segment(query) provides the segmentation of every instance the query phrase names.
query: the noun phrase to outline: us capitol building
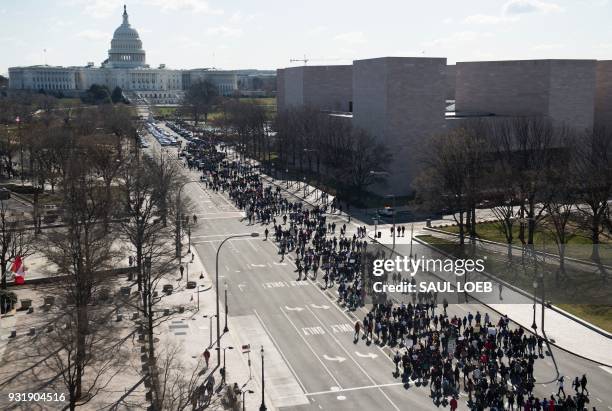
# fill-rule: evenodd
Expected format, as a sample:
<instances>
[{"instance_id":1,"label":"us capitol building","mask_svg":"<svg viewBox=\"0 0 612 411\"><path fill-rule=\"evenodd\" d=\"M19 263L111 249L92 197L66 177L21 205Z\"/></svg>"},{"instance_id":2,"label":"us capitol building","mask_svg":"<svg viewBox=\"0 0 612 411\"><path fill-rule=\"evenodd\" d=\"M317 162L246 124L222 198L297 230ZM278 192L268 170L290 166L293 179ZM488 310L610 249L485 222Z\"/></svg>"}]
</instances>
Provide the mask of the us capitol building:
<instances>
[{"instance_id":1,"label":"us capitol building","mask_svg":"<svg viewBox=\"0 0 612 411\"><path fill-rule=\"evenodd\" d=\"M126 5L124 8L121 25L115 30L108 53L108 58L97 68L92 62L84 66L67 67L42 65L9 68L9 88L15 90L29 90L76 95L90 88L93 84L106 85L111 91L118 86L123 90L125 96L131 99L144 99L152 103L178 103L192 83L202 80L208 80L216 86L220 95L229 95L237 91L239 71L223 71L211 69L196 69L186 70L168 69L162 64L157 68L151 68L146 62L146 54L137 30L130 26Z\"/></svg>"}]
</instances>

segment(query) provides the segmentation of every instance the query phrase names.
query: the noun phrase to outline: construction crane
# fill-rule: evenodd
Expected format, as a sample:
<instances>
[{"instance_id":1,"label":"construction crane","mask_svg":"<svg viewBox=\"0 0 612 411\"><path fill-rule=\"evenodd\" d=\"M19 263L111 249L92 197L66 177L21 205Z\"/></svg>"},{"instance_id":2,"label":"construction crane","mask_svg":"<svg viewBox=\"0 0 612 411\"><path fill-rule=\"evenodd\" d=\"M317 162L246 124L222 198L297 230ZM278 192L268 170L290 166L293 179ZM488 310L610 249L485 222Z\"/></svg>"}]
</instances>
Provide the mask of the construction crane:
<instances>
[{"instance_id":1,"label":"construction crane","mask_svg":"<svg viewBox=\"0 0 612 411\"><path fill-rule=\"evenodd\" d=\"M291 63L296 62L303 62L305 66L306 65L310 59L307 58L305 54L303 59L290 59L290 61Z\"/></svg>"},{"instance_id":2,"label":"construction crane","mask_svg":"<svg viewBox=\"0 0 612 411\"><path fill-rule=\"evenodd\" d=\"M302 59L292 59L288 60L292 63L297 62L303 62L305 66L306 65L307 65L309 61L332 61L349 60L345 58L308 58L305 54Z\"/></svg>"}]
</instances>

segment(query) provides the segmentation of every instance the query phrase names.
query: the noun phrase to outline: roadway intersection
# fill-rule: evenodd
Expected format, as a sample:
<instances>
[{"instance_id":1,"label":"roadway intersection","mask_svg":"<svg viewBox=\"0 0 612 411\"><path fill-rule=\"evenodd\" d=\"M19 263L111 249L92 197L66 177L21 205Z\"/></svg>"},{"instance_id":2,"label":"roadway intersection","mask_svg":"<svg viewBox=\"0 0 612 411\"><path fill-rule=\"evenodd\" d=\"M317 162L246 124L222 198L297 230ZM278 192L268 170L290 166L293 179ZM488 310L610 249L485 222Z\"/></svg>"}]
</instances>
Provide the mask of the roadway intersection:
<instances>
[{"instance_id":1,"label":"roadway intersection","mask_svg":"<svg viewBox=\"0 0 612 411\"><path fill-rule=\"evenodd\" d=\"M394 367L389 348L354 340L354 323L365 315L367 307L350 312L337 304L336 288L324 291L318 281L298 281L292 257L287 255L283 261L272 239L264 240L263 233L265 227L259 224L249 225L242 212L229 201L227 195L206 189L202 183L187 184L183 192L193 203L198 222L192 231L191 242L203 264L207 275L214 280L216 249L227 236L260 232L259 238L246 237L228 241L220 253L219 273L220 291L227 284L229 327L238 333L241 344L250 344L254 353L258 353L260 345L265 349L266 395L276 409L307 410L333 410L376 409L380 410L437 409L430 397L429 385L417 386L412 380L407 388L393 375ZM534 375L537 381L534 393L541 398L556 393L557 366L560 373L567 376L566 392L572 392L569 382L575 376L588 375L591 406L612 411L612 393L609 388L612 377L612 370L553 347L555 364L551 355L537 361ZM480 304L450 304L449 315L465 316L467 312L488 311L494 324L499 316ZM357 224L337 215L330 217L331 221L348 226L348 237L355 232ZM261 376L261 365L258 359L253 361L253 376ZM467 394L461 393L458 409L467 409ZM185 170L186 179L199 180L199 174ZM169 156L176 159L176 150L169 149ZM161 152L159 145L152 150Z\"/></svg>"}]
</instances>

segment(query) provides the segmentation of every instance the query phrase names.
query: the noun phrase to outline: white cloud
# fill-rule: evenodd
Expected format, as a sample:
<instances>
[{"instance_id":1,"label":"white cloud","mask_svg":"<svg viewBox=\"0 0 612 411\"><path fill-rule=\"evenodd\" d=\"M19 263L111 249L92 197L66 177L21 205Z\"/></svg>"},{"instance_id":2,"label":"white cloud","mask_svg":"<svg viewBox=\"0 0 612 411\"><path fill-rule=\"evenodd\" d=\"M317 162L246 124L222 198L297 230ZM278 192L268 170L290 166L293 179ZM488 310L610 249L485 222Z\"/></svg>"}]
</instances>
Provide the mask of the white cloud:
<instances>
[{"instance_id":1,"label":"white cloud","mask_svg":"<svg viewBox=\"0 0 612 411\"><path fill-rule=\"evenodd\" d=\"M473 42L481 39L485 37L491 37L492 33L487 32L465 31L461 31L459 32L455 32L445 37L440 38L429 41L423 43L424 46L429 47L435 47L440 46L444 47L461 45L461 44Z\"/></svg>"},{"instance_id":2,"label":"white cloud","mask_svg":"<svg viewBox=\"0 0 612 411\"><path fill-rule=\"evenodd\" d=\"M565 46L564 44L556 43L546 43L544 44L540 44L532 46L531 49L535 51L545 51L556 50L564 48Z\"/></svg>"},{"instance_id":3,"label":"white cloud","mask_svg":"<svg viewBox=\"0 0 612 411\"><path fill-rule=\"evenodd\" d=\"M123 0L64 0L63 5L67 7L80 9L85 14L94 18L99 19L106 18L112 14L116 14L120 16L122 12Z\"/></svg>"},{"instance_id":4,"label":"white cloud","mask_svg":"<svg viewBox=\"0 0 612 411\"><path fill-rule=\"evenodd\" d=\"M503 7L503 11L505 15L516 15L532 13L542 13L559 12L564 11L562 7L555 3L538 0L509 0Z\"/></svg>"},{"instance_id":5,"label":"white cloud","mask_svg":"<svg viewBox=\"0 0 612 411\"><path fill-rule=\"evenodd\" d=\"M325 26L317 26L313 28L308 30L306 33L309 37L314 37L322 34L326 32L329 29Z\"/></svg>"},{"instance_id":6,"label":"white cloud","mask_svg":"<svg viewBox=\"0 0 612 411\"><path fill-rule=\"evenodd\" d=\"M163 11L187 10L196 13L201 13L215 15L223 14L223 10L212 8L207 0L142 0L143 3L153 6L158 7Z\"/></svg>"},{"instance_id":7,"label":"white cloud","mask_svg":"<svg viewBox=\"0 0 612 411\"><path fill-rule=\"evenodd\" d=\"M227 37L237 37L241 36L243 32L242 29L223 25L221 26L211 27L206 30L207 34L209 35Z\"/></svg>"},{"instance_id":8,"label":"white cloud","mask_svg":"<svg viewBox=\"0 0 612 411\"><path fill-rule=\"evenodd\" d=\"M244 24L252 21L259 17L261 17L260 13L256 13L250 14L245 15L239 11L237 11L231 15L228 21L229 23L234 24Z\"/></svg>"},{"instance_id":9,"label":"white cloud","mask_svg":"<svg viewBox=\"0 0 612 411\"><path fill-rule=\"evenodd\" d=\"M352 32L347 32L339 34L334 37L335 40L343 42L349 44L362 44L366 42L366 39L364 33L359 31Z\"/></svg>"},{"instance_id":10,"label":"white cloud","mask_svg":"<svg viewBox=\"0 0 612 411\"><path fill-rule=\"evenodd\" d=\"M76 34L78 38L79 37L87 40L94 41L109 40L109 34L106 32L101 32L103 31L88 29L90 30L84 30Z\"/></svg>"},{"instance_id":11,"label":"white cloud","mask_svg":"<svg viewBox=\"0 0 612 411\"><path fill-rule=\"evenodd\" d=\"M482 24L484 25L489 24L493 25L508 22L517 21L519 17L512 16L514 17L502 16L489 15L481 14L474 14L476 15L467 16L463 21L464 24Z\"/></svg>"}]
</instances>

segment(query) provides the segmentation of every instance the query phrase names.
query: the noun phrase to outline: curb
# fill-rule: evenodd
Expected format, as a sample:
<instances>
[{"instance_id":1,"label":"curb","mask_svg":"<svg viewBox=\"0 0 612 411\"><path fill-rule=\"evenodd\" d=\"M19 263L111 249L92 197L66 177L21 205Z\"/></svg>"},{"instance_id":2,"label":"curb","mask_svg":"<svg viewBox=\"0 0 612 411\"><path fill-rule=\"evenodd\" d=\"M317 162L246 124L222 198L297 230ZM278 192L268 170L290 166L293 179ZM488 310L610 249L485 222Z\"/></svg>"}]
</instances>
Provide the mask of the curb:
<instances>
[{"instance_id":1,"label":"curb","mask_svg":"<svg viewBox=\"0 0 612 411\"><path fill-rule=\"evenodd\" d=\"M571 257L564 257L564 260L570 261L578 264L582 264L587 265L593 267L602 267L609 270L612 270L612 266L602 264L600 265L596 264L592 262ZM458 237L458 234L431 227L423 227L427 231L431 231L446 235ZM480 242L506 248L507 244L480 238L477 238L477 241ZM536 254L558 260L559 256L555 254L550 253L536 250ZM515 245L511 245L513 250L522 251L521 247Z\"/></svg>"},{"instance_id":2,"label":"curb","mask_svg":"<svg viewBox=\"0 0 612 411\"><path fill-rule=\"evenodd\" d=\"M566 311L550 303L547 307L558 313L603 336L609 339L612 339L612 334ZM532 295L521 289L500 279L497 277L483 270L482 274L494 279L509 288L533 300L533 295ZM422 244L434 249L438 252L449 257L456 258L434 246L423 241L415 237L415 239ZM426 228L426 230L448 234L439 230L432 230ZM453 236L453 233L449 234Z\"/></svg>"},{"instance_id":3,"label":"curb","mask_svg":"<svg viewBox=\"0 0 612 411\"><path fill-rule=\"evenodd\" d=\"M607 364L584 356L571 351L570 350L550 341L547 337L545 341L549 344L565 352L575 356L594 363L600 365L608 367L612 367L612 364ZM415 237L415 240L425 246L430 248L443 255L453 258L456 258L450 255L434 246L430 245ZM506 315L491 307L485 303L470 295L470 297L489 309L496 312L501 315ZM532 330L521 325L509 317L511 321L527 331L528 333L534 334ZM435 273L429 273L439 278ZM381 245L386 247L386 245L382 244ZM552 357L552 351L551 354Z\"/></svg>"}]
</instances>

